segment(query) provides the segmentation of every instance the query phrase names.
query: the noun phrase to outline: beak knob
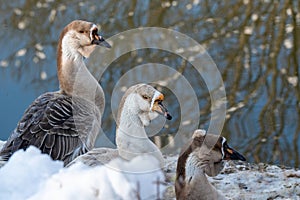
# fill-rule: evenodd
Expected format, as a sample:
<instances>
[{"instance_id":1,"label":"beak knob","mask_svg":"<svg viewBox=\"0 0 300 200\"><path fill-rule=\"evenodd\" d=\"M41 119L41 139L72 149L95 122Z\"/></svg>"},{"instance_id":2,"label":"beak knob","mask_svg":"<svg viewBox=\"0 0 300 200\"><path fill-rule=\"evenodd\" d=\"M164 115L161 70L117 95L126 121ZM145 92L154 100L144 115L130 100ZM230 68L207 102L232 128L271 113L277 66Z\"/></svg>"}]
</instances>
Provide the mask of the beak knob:
<instances>
[{"instance_id":1,"label":"beak knob","mask_svg":"<svg viewBox=\"0 0 300 200\"><path fill-rule=\"evenodd\" d=\"M226 144L225 143L224 148L225 153L224 157L225 155L224 159L227 160L237 160L246 161L246 158L238 152L232 148L230 147Z\"/></svg>"},{"instance_id":2,"label":"beak knob","mask_svg":"<svg viewBox=\"0 0 300 200\"><path fill-rule=\"evenodd\" d=\"M95 35L93 41L92 39L92 44L93 44L106 47L107 48L111 48L111 45L107 42L105 40L102 36Z\"/></svg>"}]
</instances>

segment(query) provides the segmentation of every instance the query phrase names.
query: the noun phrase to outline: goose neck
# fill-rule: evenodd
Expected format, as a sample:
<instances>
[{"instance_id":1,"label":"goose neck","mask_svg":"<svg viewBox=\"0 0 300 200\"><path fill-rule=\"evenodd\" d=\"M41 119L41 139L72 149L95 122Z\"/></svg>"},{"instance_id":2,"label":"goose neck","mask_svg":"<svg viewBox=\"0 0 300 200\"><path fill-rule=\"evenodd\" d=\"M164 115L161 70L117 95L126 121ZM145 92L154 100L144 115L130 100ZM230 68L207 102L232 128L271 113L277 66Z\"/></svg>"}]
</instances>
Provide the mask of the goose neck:
<instances>
[{"instance_id":1,"label":"goose neck","mask_svg":"<svg viewBox=\"0 0 300 200\"><path fill-rule=\"evenodd\" d=\"M201 164L194 154L192 152L188 157L186 162L185 169L185 175L186 179L190 179L190 177L197 176L204 176L205 178L205 174L201 166Z\"/></svg>"},{"instance_id":2,"label":"goose neck","mask_svg":"<svg viewBox=\"0 0 300 200\"><path fill-rule=\"evenodd\" d=\"M125 105L124 104L123 110L122 110L119 122L119 128L118 126L119 131L125 132L127 134L133 135L139 137L147 137L144 126L138 115L133 113L134 111L129 107Z\"/></svg>"},{"instance_id":3,"label":"goose neck","mask_svg":"<svg viewBox=\"0 0 300 200\"><path fill-rule=\"evenodd\" d=\"M59 42L58 50L57 55L57 60L58 78L60 86L60 90L61 92L70 96L77 96L85 99L95 103L99 109L102 114L104 110L104 93L98 82L92 75L87 68L84 61L84 57L74 48L66 47L67 45L62 42Z\"/></svg>"}]
</instances>

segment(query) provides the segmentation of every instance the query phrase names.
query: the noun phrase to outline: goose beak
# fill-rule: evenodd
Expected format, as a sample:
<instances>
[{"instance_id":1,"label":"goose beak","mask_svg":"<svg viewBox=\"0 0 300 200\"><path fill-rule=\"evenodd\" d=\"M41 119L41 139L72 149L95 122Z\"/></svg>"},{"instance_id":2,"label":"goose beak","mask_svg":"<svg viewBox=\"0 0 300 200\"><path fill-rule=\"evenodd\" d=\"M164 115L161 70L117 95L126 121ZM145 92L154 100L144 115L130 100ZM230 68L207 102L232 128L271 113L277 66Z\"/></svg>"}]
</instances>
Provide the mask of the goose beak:
<instances>
[{"instance_id":1,"label":"goose beak","mask_svg":"<svg viewBox=\"0 0 300 200\"><path fill-rule=\"evenodd\" d=\"M165 106L162 103L162 101L156 101L153 106L152 110L155 111L160 114L164 116L166 119L171 120L172 118L172 117Z\"/></svg>"},{"instance_id":2,"label":"goose beak","mask_svg":"<svg viewBox=\"0 0 300 200\"><path fill-rule=\"evenodd\" d=\"M106 47L107 48L111 48L111 45L107 42L106 42L104 38L96 33L94 35L93 33L92 40L92 44L93 44Z\"/></svg>"},{"instance_id":3,"label":"goose beak","mask_svg":"<svg viewBox=\"0 0 300 200\"><path fill-rule=\"evenodd\" d=\"M225 143L223 147L224 151L224 160L237 160L246 161L245 157L232 148L227 145L229 144Z\"/></svg>"}]
</instances>

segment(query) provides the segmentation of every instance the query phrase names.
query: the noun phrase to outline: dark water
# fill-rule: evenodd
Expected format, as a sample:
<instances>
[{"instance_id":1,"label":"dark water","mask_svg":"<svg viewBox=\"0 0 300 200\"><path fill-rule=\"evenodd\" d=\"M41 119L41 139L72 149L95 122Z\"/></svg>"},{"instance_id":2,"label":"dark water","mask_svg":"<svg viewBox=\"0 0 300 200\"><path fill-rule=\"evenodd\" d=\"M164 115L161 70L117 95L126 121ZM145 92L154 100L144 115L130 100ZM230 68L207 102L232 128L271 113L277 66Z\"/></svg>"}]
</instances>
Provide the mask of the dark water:
<instances>
[{"instance_id":1,"label":"dark water","mask_svg":"<svg viewBox=\"0 0 300 200\"><path fill-rule=\"evenodd\" d=\"M241 152L252 162L265 162L300 167L300 110L299 65L300 1L256 1L242 0L228 1L201 0L187 1L155 1L146 0L132 1L105 1L94 0L85 2L75 1L31 1L13 0L0 3L1 22L0 43L2 49L0 55L0 98L0 140L6 140L27 107L38 95L47 91L54 91L58 89L58 82L56 76L56 46L60 30L73 19L84 19L100 24L103 36L107 38L121 32L140 27L160 27L175 30L192 38L203 46L216 64L224 82L227 100L227 109L226 118L222 133L228 139L230 144ZM118 57L103 73L99 81L106 92L106 108L103 120L103 129L106 136L113 142L115 125L111 112L111 95L120 78L135 66L151 63L159 63L169 66L183 75L192 87L197 97L200 110L199 121L190 121L185 131L188 136L196 127L207 128L210 124L212 102L204 78L200 76L190 62L171 52L155 49L140 49ZM161 87L166 96L166 103L175 120L166 123L165 128L153 139L163 146L169 144L177 131L181 118L180 104L172 91L167 88ZM91 66L93 74L99 73L95 67ZM136 80L144 79L144 74L139 75ZM97 145L103 145L100 138Z\"/></svg>"}]
</instances>

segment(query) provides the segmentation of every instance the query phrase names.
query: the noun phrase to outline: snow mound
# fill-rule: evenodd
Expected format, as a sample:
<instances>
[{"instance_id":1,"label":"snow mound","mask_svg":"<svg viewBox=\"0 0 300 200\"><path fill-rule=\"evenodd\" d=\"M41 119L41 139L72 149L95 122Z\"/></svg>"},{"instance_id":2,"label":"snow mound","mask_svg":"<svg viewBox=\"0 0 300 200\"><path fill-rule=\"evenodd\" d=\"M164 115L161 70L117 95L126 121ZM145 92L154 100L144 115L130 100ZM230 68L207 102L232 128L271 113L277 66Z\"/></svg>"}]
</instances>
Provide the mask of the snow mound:
<instances>
[{"instance_id":1,"label":"snow mound","mask_svg":"<svg viewBox=\"0 0 300 200\"><path fill-rule=\"evenodd\" d=\"M161 184L165 179L163 172L159 169L159 163L154 157L148 156L140 156L135 158L129 162L119 159L115 159L106 165L94 167L89 167L81 163L77 163L68 168L63 168L63 163L59 161L53 161L48 155L42 154L36 147L31 147L24 151L19 151L14 154L6 165L0 169L0 199L29 199L33 200L38 199L99 199L157 199L161 197L166 187Z\"/></svg>"},{"instance_id":2,"label":"snow mound","mask_svg":"<svg viewBox=\"0 0 300 200\"><path fill-rule=\"evenodd\" d=\"M57 161L53 161L49 156L45 154L41 154L40 150L36 148L31 146L26 151L20 150L13 154L9 161L0 169L0 199L12 199L16 200L21 199L25 199L38 191L41 187L46 179L50 177L53 174L58 172L63 166L63 162Z\"/></svg>"}]
</instances>

